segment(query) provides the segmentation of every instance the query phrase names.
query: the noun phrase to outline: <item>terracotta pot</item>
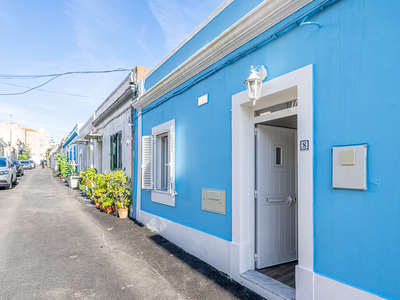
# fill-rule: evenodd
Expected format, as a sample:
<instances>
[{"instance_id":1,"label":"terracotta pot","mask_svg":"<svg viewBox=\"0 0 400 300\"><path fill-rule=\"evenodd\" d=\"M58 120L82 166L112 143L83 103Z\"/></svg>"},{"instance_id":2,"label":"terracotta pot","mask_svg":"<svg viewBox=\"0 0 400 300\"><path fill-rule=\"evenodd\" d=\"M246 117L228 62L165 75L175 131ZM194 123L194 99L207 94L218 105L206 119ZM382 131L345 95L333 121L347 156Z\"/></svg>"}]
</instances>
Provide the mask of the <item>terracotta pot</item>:
<instances>
[{"instance_id":1,"label":"terracotta pot","mask_svg":"<svg viewBox=\"0 0 400 300\"><path fill-rule=\"evenodd\" d=\"M101 204L99 204L100 209L102 212L103 209Z\"/></svg>"},{"instance_id":2,"label":"terracotta pot","mask_svg":"<svg viewBox=\"0 0 400 300\"><path fill-rule=\"evenodd\" d=\"M117 210L116 206L114 204L112 207L113 212L116 212Z\"/></svg>"},{"instance_id":3,"label":"terracotta pot","mask_svg":"<svg viewBox=\"0 0 400 300\"><path fill-rule=\"evenodd\" d=\"M124 209L117 209L119 217L120 218L127 218L128 214L128 208Z\"/></svg>"},{"instance_id":4,"label":"terracotta pot","mask_svg":"<svg viewBox=\"0 0 400 300\"><path fill-rule=\"evenodd\" d=\"M94 203L96 206L100 206L100 205L99 201L94 201Z\"/></svg>"},{"instance_id":5,"label":"terracotta pot","mask_svg":"<svg viewBox=\"0 0 400 300\"><path fill-rule=\"evenodd\" d=\"M113 213L113 211L112 207L108 207L103 209L107 214Z\"/></svg>"}]
</instances>

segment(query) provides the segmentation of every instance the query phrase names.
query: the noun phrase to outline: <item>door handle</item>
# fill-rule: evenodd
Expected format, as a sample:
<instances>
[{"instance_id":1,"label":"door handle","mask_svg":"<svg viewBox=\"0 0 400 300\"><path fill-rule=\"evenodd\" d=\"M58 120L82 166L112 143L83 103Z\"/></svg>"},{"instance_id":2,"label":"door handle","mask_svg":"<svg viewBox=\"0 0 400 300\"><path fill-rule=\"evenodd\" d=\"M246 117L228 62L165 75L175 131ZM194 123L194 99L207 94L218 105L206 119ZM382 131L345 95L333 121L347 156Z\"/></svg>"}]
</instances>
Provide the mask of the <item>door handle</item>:
<instances>
[{"instance_id":1,"label":"door handle","mask_svg":"<svg viewBox=\"0 0 400 300\"><path fill-rule=\"evenodd\" d=\"M292 204L293 200L293 199L290 195L289 197L289 201L288 206L289 206Z\"/></svg>"}]
</instances>

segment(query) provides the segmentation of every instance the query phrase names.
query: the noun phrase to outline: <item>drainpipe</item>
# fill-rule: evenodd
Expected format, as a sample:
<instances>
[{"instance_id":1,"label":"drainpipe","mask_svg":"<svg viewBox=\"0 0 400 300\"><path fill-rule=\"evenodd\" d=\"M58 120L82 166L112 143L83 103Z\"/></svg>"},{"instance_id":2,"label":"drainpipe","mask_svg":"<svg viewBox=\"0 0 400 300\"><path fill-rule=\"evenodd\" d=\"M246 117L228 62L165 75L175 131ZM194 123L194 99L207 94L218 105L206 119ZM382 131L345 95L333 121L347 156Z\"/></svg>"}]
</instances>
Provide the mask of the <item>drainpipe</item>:
<instances>
[{"instance_id":1,"label":"drainpipe","mask_svg":"<svg viewBox=\"0 0 400 300\"><path fill-rule=\"evenodd\" d=\"M136 218L134 206L134 199L133 195L134 183L135 182L134 177L134 170L135 166L134 161L135 155L134 146L135 126L134 109L131 104L130 124L131 128L131 172L130 176L131 180L131 196L130 215L132 218ZM130 86L132 90L133 94L132 98L132 102L136 99L137 95L137 73L132 70L130 74Z\"/></svg>"}]
</instances>

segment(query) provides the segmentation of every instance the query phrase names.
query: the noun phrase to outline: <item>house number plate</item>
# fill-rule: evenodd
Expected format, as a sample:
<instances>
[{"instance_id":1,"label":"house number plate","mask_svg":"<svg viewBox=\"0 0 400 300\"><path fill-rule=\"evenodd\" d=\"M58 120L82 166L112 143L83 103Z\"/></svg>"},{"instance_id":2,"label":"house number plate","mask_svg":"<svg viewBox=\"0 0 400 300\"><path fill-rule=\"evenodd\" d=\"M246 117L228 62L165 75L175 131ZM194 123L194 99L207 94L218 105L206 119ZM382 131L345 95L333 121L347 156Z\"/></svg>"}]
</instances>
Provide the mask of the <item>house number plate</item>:
<instances>
[{"instance_id":1,"label":"house number plate","mask_svg":"<svg viewBox=\"0 0 400 300\"><path fill-rule=\"evenodd\" d=\"M309 149L309 140L301 140L300 143L300 151L308 151Z\"/></svg>"}]
</instances>

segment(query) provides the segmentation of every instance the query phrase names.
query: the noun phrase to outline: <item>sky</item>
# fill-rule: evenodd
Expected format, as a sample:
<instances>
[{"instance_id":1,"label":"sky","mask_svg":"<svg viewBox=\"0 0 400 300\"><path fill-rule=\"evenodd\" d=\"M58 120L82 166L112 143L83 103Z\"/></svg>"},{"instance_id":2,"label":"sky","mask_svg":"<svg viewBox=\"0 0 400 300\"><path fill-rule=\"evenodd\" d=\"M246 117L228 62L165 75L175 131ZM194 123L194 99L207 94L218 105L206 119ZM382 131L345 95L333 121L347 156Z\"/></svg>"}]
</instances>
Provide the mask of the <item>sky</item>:
<instances>
[{"instance_id":1,"label":"sky","mask_svg":"<svg viewBox=\"0 0 400 300\"><path fill-rule=\"evenodd\" d=\"M151 69L171 51L221 4L224 0L83 0L33 1L29 0L12 1L0 1L0 94L13 94L23 92L30 88L44 83L50 78L22 79L12 79L2 75L40 75L55 74L76 71L101 71L121 68L132 69L138 65ZM77 122L85 122L96 109L112 92L129 73L125 71L105 74L82 74L66 75L58 78L40 88L21 95L0 95L0 122L9 121L12 114L12 121L22 127L37 130L44 127L58 144L73 128Z\"/></svg>"}]
</instances>

